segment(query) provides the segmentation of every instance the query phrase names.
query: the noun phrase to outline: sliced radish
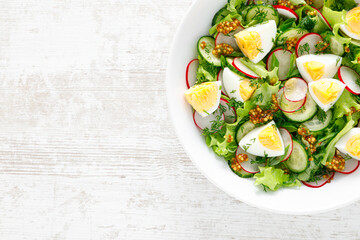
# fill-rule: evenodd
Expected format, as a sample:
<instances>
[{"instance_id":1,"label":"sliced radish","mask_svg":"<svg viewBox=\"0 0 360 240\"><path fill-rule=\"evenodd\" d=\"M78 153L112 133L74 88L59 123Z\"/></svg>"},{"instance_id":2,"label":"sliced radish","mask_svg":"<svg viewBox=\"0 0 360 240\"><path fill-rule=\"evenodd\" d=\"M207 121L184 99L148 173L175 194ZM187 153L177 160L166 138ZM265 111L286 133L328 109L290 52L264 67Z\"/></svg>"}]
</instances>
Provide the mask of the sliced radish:
<instances>
[{"instance_id":1,"label":"sliced radish","mask_svg":"<svg viewBox=\"0 0 360 240\"><path fill-rule=\"evenodd\" d=\"M346 89L353 94L358 95L360 94L360 87L357 83L357 81L360 81L360 75L352 69L346 66L341 66L338 70L338 76L340 80L341 81L346 85Z\"/></svg>"},{"instance_id":2,"label":"sliced radish","mask_svg":"<svg viewBox=\"0 0 360 240\"><path fill-rule=\"evenodd\" d=\"M207 115L209 116L203 117L197 112L195 110L193 114L193 119L196 126L202 130L206 128L211 128L213 121L216 121L217 119L218 114L219 116L219 111L215 111L214 113ZM221 115L221 120L224 120L225 118L224 114Z\"/></svg>"},{"instance_id":3,"label":"sliced radish","mask_svg":"<svg viewBox=\"0 0 360 240\"><path fill-rule=\"evenodd\" d=\"M322 8L324 4L324 0L313 0L312 6L318 9L321 9Z\"/></svg>"},{"instance_id":4,"label":"sliced radish","mask_svg":"<svg viewBox=\"0 0 360 240\"><path fill-rule=\"evenodd\" d=\"M246 154L248 157L248 161L243 162L239 162L243 170L249 173L258 173L259 171L259 166L264 166L265 164L258 165L258 164L251 163L251 161L256 159L256 156L250 154L246 152L240 147L238 147L236 153L236 161L239 154Z\"/></svg>"},{"instance_id":5,"label":"sliced radish","mask_svg":"<svg viewBox=\"0 0 360 240\"><path fill-rule=\"evenodd\" d=\"M289 8L281 5L273 5L274 8L278 11L279 15L287 19L288 18L295 18L297 20L299 19L298 14L297 16L296 12Z\"/></svg>"},{"instance_id":6,"label":"sliced radish","mask_svg":"<svg viewBox=\"0 0 360 240\"><path fill-rule=\"evenodd\" d=\"M240 61L240 59L242 58L238 57L233 60L232 65L239 71L249 77L254 78L259 78L259 77L256 73L251 70Z\"/></svg>"},{"instance_id":7,"label":"sliced radish","mask_svg":"<svg viewBox=\"0 0 360 240\"><path fill-rule=\"evenodd\" d=\"M279 130L280 133L284 143L285 148L288 147L288 151L286 155L282 161L283 162L287 160L289 160L288 159L292 153L293 149L293 142L292 137L290 133L287 129L280 127Z\"/></svg>"},{"instance_id":8,"label":"sliced radish","mask_svg":"<svg viewBox=\"0 0 360 240\"><path fill-rule=\"evenodd\" d=\"M336 171L343 174L350 174L354 172L358 169L360 165L360 161L359 161L355 159L350 159L345 162L345 166L344 170L340 171Z\"/></svg>"},{"instance_id":9,"label":"sliced radish","mask_svg":"<svg viewBox=\"0 0 360 240\"><path fill-rule=\"evenodd\" d=\"M196 74L199 64L199 63L198 59L192 59L187 66L186 71L186 84L188 88L194 86L197 80Z\"/></svg>"},{"instance_id":10,"label":"sliced radish","mask_svg":"<svg viewBox=\"0 0 360 240\"><path fill-rule=\"evenodd\" d=\"M230 107L226 104L230 102L229 101L225 99L221 98L220 100L220 104L226 108L226 111L224 112L225 122L230 123L234 123L236 120L236 112L235 108L231 107Z\"/></svg>"},{"instance_id":11,"label":"sliced radish","mask_svg":"<svg viewBox=\"0 0 360 240\"><path fill-rule=\"evenodd\" d=\"M318 13L318 15L322 20L329 28L331 30L333 30L329 22L328 21L319 10L320 9L318 9L315 7L312 8L315 9Z\"/></svg>"},{"instance_id":12,"label":"sliced radish","mask_svg":"<svg viewBox=\"0 0 360 240\"><path fill-rule=\"evenodd\" d=\"M267 70L271 71L272 70L271 68L273 55L274 53L276 57L279 62L279 70L278 72L279 78L282 82L282 80L286 80L286 77L290 69L290 61L292 53L291 51L282 49L283 48L279 48L274 50L268 56L266 64Z\"/></svg>"},{"instance_id":13,"label":"sliced radish","mask_svg":"<svg viewBox=\"0 0 360 240\"><path fill-rule=\"evenodd\" d=\"M232 36L226 35L222 33L218 33L216 36L215 41L215 45L223 44L224 43L229 45L236 51L240 51L240 50L236 42L234 37Z\"/></svg>"},{"instance_id":14,"label":"sliced radish","mask_svg":"<svg viewBox=\"0 0 360 240\"><path fill-rule=\"evenodd\" d=\"M288 80L287 80L284 86L284 96L288 101L295 102L302 101L306 97L308 89L308 86L306 81L300 78L292 78Z\"/></svg>"},{"instance_id":15,"label":"sliced radish","mask_svg":"<svg viewBox=\"0 0 360 240\"><path fill-rule=\"evenodd\" d=\"M328 176L325 178L322 177L319 181L313 182L308 182L302 181L302 183L306 186L313 188L319 188L327 184L328 183L334 178L335 172L334 172L329 176Z\"/></svg>"},{"instance_id":16,"label":"sliced radish","mask_svg":"<svg viewBox=\"0 0 360 240\"><path fill-rule=\"evenodd\" d=\"M308 33L300 38L297 43L295 48L297 57L308 54L315 54L317 51L316 47L315 47L317 43L323 40L323 39L319 34L315 33Z\"/></svg>"},{"instance_id":17,"label":"sliced radish","mask_svg":"<svg viewBox=\"0 0 360 240\"><path fill-rule=\"evenodd\" d=\"M228 96L228 95L225 89L223 81L223 69L219 69L221 70L219 71L217 77L217 81L220 81L221 83L221 91L222 95Z\"/></svg>"},{"instance_id":18,"label":"sliced radish","mask_svg":"<svg viewBox=\"0 0 360 240\"><path fill-rule=\"evenodd\" d=\"M232 31L227 35L232 36L233 36L246 28L242 27L243 26L238 26L237 29L236 29L233 31Z\"/></svg>"},{"instance_id":19,"label":"sliced radish","mask_svg":"<svg viewBox=\"0 0 360 240\"><path fill-rule=\"evenodd\" d=\"M278 93L277 96L278 103L280 110L286 113L293 113L297 111L303 107L306 101L306 96L303 100L295 102L292 102L288 100L284 97L284 88L281 88Z\"/></svg>"}]
</instances>

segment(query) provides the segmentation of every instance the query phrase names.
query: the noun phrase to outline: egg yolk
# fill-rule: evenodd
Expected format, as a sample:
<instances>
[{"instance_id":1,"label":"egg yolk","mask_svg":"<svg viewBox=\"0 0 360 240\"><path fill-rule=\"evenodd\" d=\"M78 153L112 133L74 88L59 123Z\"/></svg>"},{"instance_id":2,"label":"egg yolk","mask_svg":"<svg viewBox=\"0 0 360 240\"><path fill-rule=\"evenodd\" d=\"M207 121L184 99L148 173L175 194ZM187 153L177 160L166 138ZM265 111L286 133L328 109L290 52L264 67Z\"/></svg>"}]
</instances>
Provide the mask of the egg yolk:
<instances>
[{"instance_id":1,"label":"egg yolk","mask_svg":"<svg viewBox=\"0 0 360 240\"><path fill-rule=\"evenodd\" d=\"M360 7L357 7L349 11L346 15L346 21L348 25L347 26L348 30L358 35L360 35Z\"/></svg>"},{"instance_id":2,"label":"egg yolk","mask_svg":"<svg viewBox=\"0 0 360 240\"><path fill-rule=\"evenodd\" d=\"M282 146L279 134L278 133L275 126L272 125L265 128L259 133L258 138L261 144L265 147L272 150L281 150L282 148Z\"/></svg>"},{"instance_id":3,"label":"egg yolk","mask_svg":"<svg viewBox=\"0 0 360 240\"><path fill-rule=\"evenodd\" d=\"M308 61L310 62L305 62L303 65L306 70L314 81L319 80L324 74L324 72L325 64L315 61Z\"/></svg>"},{"instance_id":4,"label":"egg yolk","mask_svg":"<svg viewBox=\"0 0 360 240\"><path fill-rule=\"evenodd\" d=\"M349 153L353 155L353 156L360 157L360 134L358 134L353 136L347 141L346 145L346 149Z\"/></svg>"},{"instance_id":5,"label":"egg yolk","mask_svg":"<svg viewBox=\"0 0 360 240\"><path fill-rule=\"evenodd\" d=\"M318 81L312 85L312 89L315 95L321 103L326 104L328 104L334 101L335 101L342 89L341 88L339 84L329 81Z\"/></svg>"},{"instance_id":6,"label":"egg yolk","mask_svg":"<svg viewBox=\"0 0 360 240\"><path fill-rule=\"evenodd\" d=\"M210 82L206 82L198 85L196 85L185 91L185 97L188 102L196 111L201 112L206 111L210 109L216 104L218 96L219 87L216 83Z\"/></svg>"},{"instance_id":7,"label":"egg yolk","mask_svg":"<svg viewBox=\"0 0 360 240\"><path fill-rule=\"evenodd\" d=\"M244 80L242 80L239 85L239 90L241 98L245 101L249 99L257 87L251 86L250 80L246 79Z\"/></svg>"},{"instance_id":8,"label":"egg yolk","mask_svg":"<svg viewBox=\"0 0 360 240\"><path fill-rule=\"evenodd\" d=\"M242 31L235 35L235 37L237 44L241 50L248 58L252 60L253 59L259 54L261 47L261 38L258 32L254 31Z\"/></svg>"}]
</instances>

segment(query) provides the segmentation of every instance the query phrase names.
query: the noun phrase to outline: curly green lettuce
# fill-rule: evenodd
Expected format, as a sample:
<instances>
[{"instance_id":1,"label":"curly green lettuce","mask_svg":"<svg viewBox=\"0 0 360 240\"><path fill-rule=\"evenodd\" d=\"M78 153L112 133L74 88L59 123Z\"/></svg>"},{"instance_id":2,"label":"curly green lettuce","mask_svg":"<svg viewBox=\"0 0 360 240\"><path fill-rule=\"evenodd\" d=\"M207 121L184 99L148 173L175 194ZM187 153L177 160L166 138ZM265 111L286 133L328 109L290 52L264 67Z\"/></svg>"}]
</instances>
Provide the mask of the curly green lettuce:
<instances>
[{"instance_id":1,"label":"curly green lettuce","mask_svg":"<svg viewBox=\"0 0 360 240\"><path fill-rule=\"evenodd\" d=\"M254 63L247 58L241 58L240 61L247 67L258 75L260 76L260 78L266 79L270 81L274 84L279 81L278 72L278 67L276 67L271 71L266 70L266 65L265 63L261 61L258 63Z\"/></svg>"},{"instance_id":2,"label":"curly green lettuce","mask_svg":"<svg viewBox=\"0 0 360 240\"><path fill-rule=\"evenodd\" d=\"M266 191L268 188L269 190L274 191L278 190L281 187L286 187L301 186L300 181L296 179L290 179L290 178L289 174L285 174L285 172L281 169L280 169L273 167L259 167L260 171L261 172L254 175L255 181L255 185L262 185Z\"/></svg>"}]
</instances>

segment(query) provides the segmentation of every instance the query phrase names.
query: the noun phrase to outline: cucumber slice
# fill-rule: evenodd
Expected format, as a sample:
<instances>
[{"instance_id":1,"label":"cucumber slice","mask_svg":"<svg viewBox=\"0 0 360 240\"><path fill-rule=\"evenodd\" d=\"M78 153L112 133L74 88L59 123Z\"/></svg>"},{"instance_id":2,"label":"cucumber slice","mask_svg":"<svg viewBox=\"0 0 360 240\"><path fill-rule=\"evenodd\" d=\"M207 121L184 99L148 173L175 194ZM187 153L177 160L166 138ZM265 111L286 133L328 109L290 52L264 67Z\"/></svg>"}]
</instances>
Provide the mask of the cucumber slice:
<instances>
[{"instance_id":1,"label":"cucumber slice","mask_svg":"<svg viewBox=\"0 0 360 240\"><path fill-rule=\"evenodd\" d=\"M215 46L215 39L209 36L203 36L198 40L197 49L200 55L209 63L220 68L221 64L220 58L219 58L212 54L212 52ZM202 42L205 42L207 47L203 48L200 46Z\"/></svg>"},{"instance_id":2,"label":"cucumber slice","mask_svg":"<svg viewBox=\"0 0 360 240\"><path fill-rule=\"evenodd\" d=\"M312 98L310 94L308 92L307 97L307 98L304 106L299 110L293 113L285 113L284 111L284 115L290 120L297 122L304 122L309 120L313 118L317 111L317 106L315 102Z\"/></svg>"},{"instance_id":3,"label":"cucumber slice","mask_svg":"<svg viewBox=\"0 0 360 240\"><path fill-rule=\"evenodd\" d=\"M332 119L333 113L332 115L332 111L327 111L326 114L325 118L323 122L319 120L317 115L316 115L310 120L303 123L303 125L309 129L311 131L319 131L324 129L329 126L330 123Z\"/></svg>"},{"instance_id":4,"label":"cucumber slice","mask_svg":"<svg viewBox=\"0 0 360 240\"><path fill-rule=\"evenodd\" d=\"M255 5L252 7L250 7L245 17L247 24L254 20L254 18L261 17L259 16L264 16L264 19L261 21L268 20L275 20L277 26L279 24L280 18L278 12L275 8L270 5Z\"/></svg>"},{"instance_id":5,"label":"cucumber slice","mask_svg":"<svg viewBox=\"0 0 360 240\"><path fill-rule=\"evenodd\" d=\"M286 43L287 39L292 38L297 38L298 40L303 36L308 33L308 31L304 29L298 28L291 28L287 30L279 35L277 41L277 45L284 45Z\"/></svg>"},{"instance_id":6,"label":"cucumber slice","mask_svg":"<svg viewBox=\"0 0 360 240\"><path fill-rule=\"evenodd\" d=\"M230 168L234 173L240 177L245 178L250 178L255 174L249 173L247 172L242 169L239 170L235 169L232 168L232 162L237 160L234 159L236 158L232 159L234 160L228 161L228 164Z\"/></svg>"},{"instance_id":7,"label":"cucumber slice","mask_svg":"<svg viewBox=\"0 0 360 240\"><path fill-rule=\"evenodd\" d=\"M219 22L225 17L232 12L228 11L226 6L224 7L217 12L214 16L212 20L212 26L213 26Z\"/></svg>"},{"instance_id":8,"label":"cucumber slice","mask_svg":"<svg viewBox=\"0 0 360 240\"><path fill-rule=\"evenodd\" d=\"M295 140L293 140L293 151L289 158L285 163L288 168L293 172L298 173L302 172L307 168L308 164L308 156L306 152L304 147L298 142Z\"/></svg>"},{"instance_id":9,"label":"cucumber slice","mask_svg":"<svg viewBox=\"0 0 360 240\"><path fill-rule=\"evenodd\" d=\"M246 122L240 126L237 132L236 137L237 143L239 143L242 138L247 134L254 129L255 129L255 124L254 124L250 121L248 121Z\"/></svg>"}]
</instances>

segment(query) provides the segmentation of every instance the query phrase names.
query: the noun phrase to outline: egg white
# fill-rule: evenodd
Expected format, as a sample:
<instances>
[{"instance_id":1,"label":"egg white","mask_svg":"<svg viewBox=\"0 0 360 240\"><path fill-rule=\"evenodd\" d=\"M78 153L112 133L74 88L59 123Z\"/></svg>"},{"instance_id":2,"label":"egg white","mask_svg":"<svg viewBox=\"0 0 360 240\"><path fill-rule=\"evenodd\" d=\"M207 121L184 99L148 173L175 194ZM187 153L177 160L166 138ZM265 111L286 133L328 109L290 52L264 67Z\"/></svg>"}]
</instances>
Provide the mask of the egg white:
<instances>
[{"instance_id":1,"label":"egg white","mask_svg":"<svg viewBox=\"0 0 360 240\"><path fill-rule=\"evenodd\" d=\"M335 146L341 153L346 154L357 160L360 160L360 158L353 155L349 153L346 149L346 144L350 138L354 136L355 135L360 134L360 128L353 128L341 138L340 139L336 144Z\"/></svg>"},{"instance_id":2,"label":"egg white","mask_svg":"<svg viewBox=\"0 0 360 240\"><path fill-rule=\"evenodd\" d=\"M340 66L341 66L342 58L336 55L332 54L322 54L318 55L310 54L308 55L304 55L297 58L296 61L297 67L302 77L309 83L313 81L314 81L310 75L307 71L304 66L304 63L308 62L313 61L319 62L325 65L324 70L324 74L321 78L332 78L337 72Z\"/></svg>"},{"instance_id":3,"label":"egg white","mask_svg":"<svg viewBox=\"0 0 360 240\"><path fill-rule=\"evenodd\" d=\"M344 34L353 39L360 40L360 36L357 34L348 29L348 28L345 24L341 24L343 25L340 25L340 29Z\"/></svg>"},{"instance_id":4,"label":"egg white","mask_svg":"<svg viewBox=\"0 0 360 240\"><path fill-rule=\"evenodd\" d=\"M345 84L344 84L338 80L329 78L324 78L317 81L309 83L309 90L310 94L313 99L322 110L326 112L327 111L334 105L341 96L345 88ZM319 81L329 81L333 82L337 84L341 87L341 90L337 96L337 98L332 102L327 104L323 104L318 98L315 94L313 90L312 85Z\"/></svg>"},{"instance_id":5,"label":"egg white","mask_svg":"<svg viewBox=\"0 0 360 240\"><path fill-rule=\"evenodd\" d=\"M283 155L285 151L284 144L282 137L277 127L276 131L279 136L281 143L282 147L281 150L272 150L265 147L260 143L258 136L261 131L267 127L272 125L276 125L274 121L272 121L267 124L263 126L256 128L255 129L251 131L240 140L239 145L244 151L253 155L260 156L264 157L265 155L269 157L279 156Z\"/></svg>"},{"instance_id":6,"label":"egg white","mask_svg":"<svg viewBox=\"0 0 360 240\"><path fill-rule=\"evenodd\" d=\"M274 40L276 36L277 29L276 22L273 20L269 20L268 22L256 25L248 28L242 31L253 31L257 32L260 36L261 42L261 50L254 59L250 59L252 62L257 63L263 59L270 51L272 48L274 44Z\"/></svg>"},{"instance_id":7,"label":"egg white","mask_svg":"<svg viewBox=\"0 0 360 240\"><path fill-rule=\"evenodd\" d=\"M244 102L245 100L241 97L240 92L240 85L241 81L247 79L235 73L228 68L226 66L223 71L223 84L227 93L230 98L234 98L238 101Z\"/></svg>"}]
</instances>

